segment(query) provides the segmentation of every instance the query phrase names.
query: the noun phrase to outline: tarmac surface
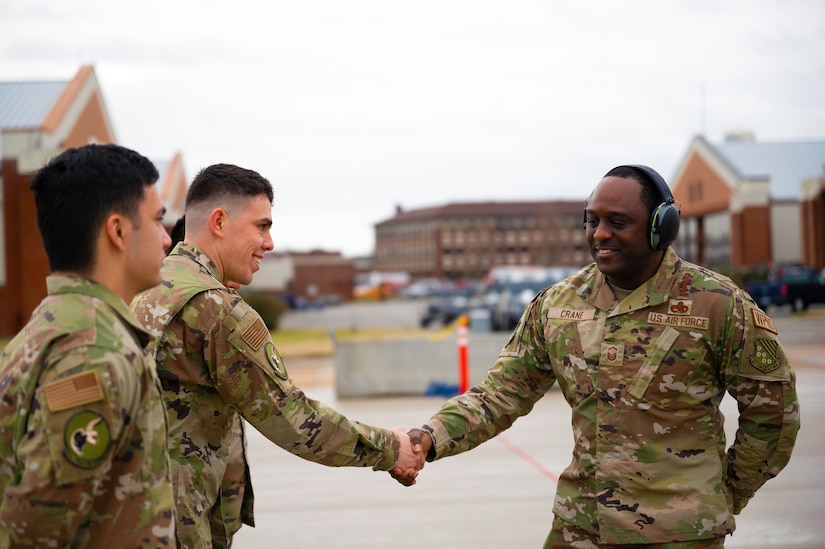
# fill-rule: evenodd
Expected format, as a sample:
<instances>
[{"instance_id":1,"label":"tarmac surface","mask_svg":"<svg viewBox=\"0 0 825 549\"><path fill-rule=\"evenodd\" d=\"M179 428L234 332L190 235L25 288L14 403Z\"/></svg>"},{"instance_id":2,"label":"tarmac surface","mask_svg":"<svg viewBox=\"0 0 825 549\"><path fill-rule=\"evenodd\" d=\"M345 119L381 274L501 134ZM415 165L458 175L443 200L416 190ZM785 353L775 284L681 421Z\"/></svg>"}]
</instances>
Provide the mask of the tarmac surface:
<instances>
[{"instance_id":1,"label":"tarmac surface","mask_svg":"<svg viewBox=\"0 0 825 549\"><path fill-rule=\"evenodd\" d=\"M569 464L572 447L569 408L557 390L551 390L527 416L501 435L470 452L426 465L414 487L399 486L387 473L355 468L328 468L299 459L274 445L252 428L247 429L257 526L244 526L234 539L235 548L316 548L401 549L425 547L456 549L473 548L540 548L550 527L557 475ZM795 370L802 414L802 427L792 459L779 476L769 481L737 518L737 531L727 539L726 547L757 549L820 549L825 547L825 475L825 435L825 307L794 316L778 312L774 317ZM400 425L410 428L426 421L442 405L443 397L409 397L336 400L332 359L285 359L292 379L310 396L336 408L351 419L385 427ZM295 325L305 322L357 322L357 303L348 313L340 308L310 312L287 320ZM730 440L735 429L736 407L729 396L723 402ZM367 309L370 318L380 317L379 308Z\"/></svg>"}]
</instances>

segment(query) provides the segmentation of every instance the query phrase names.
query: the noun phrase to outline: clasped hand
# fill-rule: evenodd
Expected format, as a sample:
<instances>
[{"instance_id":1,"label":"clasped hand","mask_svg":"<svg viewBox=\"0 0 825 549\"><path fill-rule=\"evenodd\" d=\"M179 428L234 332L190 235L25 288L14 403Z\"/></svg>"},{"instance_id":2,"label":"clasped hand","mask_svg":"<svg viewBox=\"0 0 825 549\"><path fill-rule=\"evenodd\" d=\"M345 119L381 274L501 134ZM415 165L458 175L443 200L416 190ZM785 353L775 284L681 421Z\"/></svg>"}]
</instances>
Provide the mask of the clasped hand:
<instances>
[{"instance_id":1,"label":"clasped hand","mask_svg":"<svg viewBox=\"0 0 825 549\"><path fill-rule=\"evenodd\" d=\"M389 472L394 479L405 486L410 486L415 484L418 473L424 467L426 457L430 449L432 443L430 437L425 434L421 429L412 429L406 434L402 427L396 427L392 430L397 433L401 441L401 451L394 467Z\"/></svg>"}]
</instances>

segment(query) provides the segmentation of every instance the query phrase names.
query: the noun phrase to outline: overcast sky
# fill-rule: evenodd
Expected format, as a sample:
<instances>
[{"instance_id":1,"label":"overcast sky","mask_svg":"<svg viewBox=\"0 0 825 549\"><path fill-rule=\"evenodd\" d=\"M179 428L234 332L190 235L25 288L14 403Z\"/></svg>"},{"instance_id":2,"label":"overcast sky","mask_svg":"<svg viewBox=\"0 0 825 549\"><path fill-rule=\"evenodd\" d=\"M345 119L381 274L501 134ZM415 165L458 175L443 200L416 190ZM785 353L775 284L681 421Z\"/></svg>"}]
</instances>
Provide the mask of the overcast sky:
<instances>
[{"instance_id":1,"label":"overcast sky","mask_svg":"<svg viewBox=\"0 0 825 549\"><path fill-rule=\"evenodd\" d=\"M719 143L730 129L752 129L759 141L825 139L825 2L818 0L711 0L430 1L267 1L147 0L127 3L108 0L0 0L0 80L69 80L83 63L94 65L119 143L157 160L182 152L188 180L209 163L228 162L258 171L272 182L275 192L273 237L277 251L322 248L352 256L372 253L375 223L392 217L397 205L407 209L441 205L453 201L583 199L608 169L621 163L647 163L671 179L695 134Z\"/></svg>"}]
</instances>

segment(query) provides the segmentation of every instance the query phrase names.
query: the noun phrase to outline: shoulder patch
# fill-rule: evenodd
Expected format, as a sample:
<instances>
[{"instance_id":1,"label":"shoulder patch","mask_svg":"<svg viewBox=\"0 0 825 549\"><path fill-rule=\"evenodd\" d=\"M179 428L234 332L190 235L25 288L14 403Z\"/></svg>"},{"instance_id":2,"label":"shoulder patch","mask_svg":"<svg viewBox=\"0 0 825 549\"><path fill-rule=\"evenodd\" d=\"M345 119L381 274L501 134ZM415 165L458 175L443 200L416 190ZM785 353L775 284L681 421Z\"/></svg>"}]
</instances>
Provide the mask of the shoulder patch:
<instances>
[{"instance_id":1,"label":"shoulder patch","mask_svg":"<svg viewBox=\"0 0 825 549\"><path fill-rule=\"evenodd\" d=\"M93 410L83 410L70 417L65 426L64 433L65 450L64 448L64 456L69 462L83 469L94 469L102 463L106 456L110 447L111 439L110 428L103 416Z\"/></svg>"},{"instance_id":2,"label":"shoulder patch","mask_svg":"<svg viewBox=\"0 0 825 549\"><path fill-rule=\"evenodd\" d=\"M277 377L283 380L288 380L288 374L281 358L274 345L271 341L268 341L265 346L265 351L270 365L272 366Z\"/></svg>"},{"instance_id":3,"label":"shoulder patch","mask_svg":"<svg viewBox=\"0 0 825 549\"><path fill-rule=\"evenodd\" d=\"M749 358L750 362L755 368L764 373L768 373L780 367L777 355L778 342L773 340L765 339L756 339L753 352Z\"/></svg>"},{"instance_id":4,"label":"shoulder patch","mask_svg":"<svg viewBox=\"0 0 825 549\"><path fill-rule=\"evenodd\" d=\"M88 371L52 382L44 386L45 397L50 411L55 412L98 401L104 398L103 391L96 371Z\"/></svg>"},{"instance_id":5,"label":"shoulder patch","mask_svg":"<svg viewBox=\"0 0 825 549\"><path fill-rule=\"evenodd\" d=\"M778 332L771 317L755 307L751 307L751 313L754 325L758 327L778 335Z\"/></svg>"},{"instance_id":6,"label":"shoulder patch","mask_svg":"<svg viewBox=\"0 0 825 549\"><path fill-rule=\"evenodd\" d=\"M242 339L252 348L258 350L269 334L269 332L264 323L260 318L259 318L246 329L242 335Z\"/></svg>"}]
</instances>

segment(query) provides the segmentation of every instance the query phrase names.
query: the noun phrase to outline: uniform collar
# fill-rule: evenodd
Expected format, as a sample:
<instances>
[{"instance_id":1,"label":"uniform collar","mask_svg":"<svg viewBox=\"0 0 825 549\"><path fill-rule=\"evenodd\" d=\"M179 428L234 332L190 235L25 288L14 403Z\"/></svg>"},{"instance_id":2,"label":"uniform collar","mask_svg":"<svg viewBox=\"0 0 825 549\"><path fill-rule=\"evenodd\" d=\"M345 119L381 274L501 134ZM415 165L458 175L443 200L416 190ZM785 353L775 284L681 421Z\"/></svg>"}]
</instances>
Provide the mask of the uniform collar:
<instances>
[{"instance_id":1,"label":"uniform collar","mask_svg":"<svg viewBox=\"0 0 825 549\"><path fill-rule=\"evenodd\" d=\"M672 247L668 247L660 264L654 275L635 290L623 301L617 305L615 301L615 296L608 283L604 274L592 263L591 268L591 273L586 282L577 292L585 301L602 310L612 310L611 315L628 313L637 310L658 305L668 300L674 277L681 265L681 260L673 250Z\"/></svg>"},{"instance_id":2,"label":"uniform collar","mask_svg":"<svg viewBox=\"0 0 825 549\"><path fill-rule=\"evenodd\" d=\"M133 328L142 346L146 347L152 336L141 327L133 314L123 300L108 288L96 282L82 277L69 275L50 275L46 277L47 294L52 296L75 294L87 296L102 301L113 310L128 324Z\"/></svg>"},{"instance_id":3,"label":"uniform collar","mask_svg":"<svg viewBox=\"0 0 825 549\"><path fill-rule=\"evenodd\" d=\"M172 256L181 256L186 257L194 261L200 265L204 271L220 282L221 282L221 277L217 267L209 257L201 250L198 247L188 243L180 242L175 247L169 255Z\"/></svg>"}]
</instances>

